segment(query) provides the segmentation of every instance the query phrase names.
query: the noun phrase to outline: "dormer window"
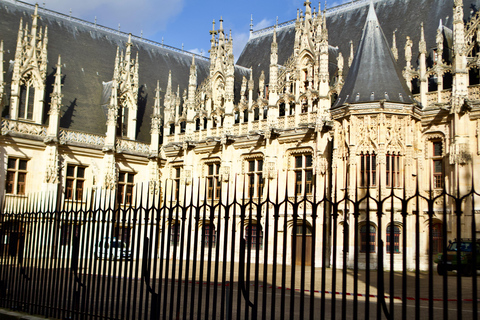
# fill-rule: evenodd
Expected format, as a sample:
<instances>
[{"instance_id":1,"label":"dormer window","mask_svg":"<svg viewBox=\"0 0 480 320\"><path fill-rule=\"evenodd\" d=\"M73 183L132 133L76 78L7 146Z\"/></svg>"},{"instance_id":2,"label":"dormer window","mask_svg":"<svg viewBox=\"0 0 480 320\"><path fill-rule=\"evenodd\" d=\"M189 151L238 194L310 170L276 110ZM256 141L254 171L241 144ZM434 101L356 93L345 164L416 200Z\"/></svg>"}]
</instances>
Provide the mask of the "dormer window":
<instances>
[{"instance_id":1,"label":"dormer window","mask_svg":"<svg viewBox=\"0 0 480 320\"><path fill-rule=\"evenodd\" d=\"M22 119L33 120L34 99L35 97L35 89L30 83L29 85L29 80L26 85L22 85L20 89L19 113L19 118Z\"/></svg>"}]
</instances>

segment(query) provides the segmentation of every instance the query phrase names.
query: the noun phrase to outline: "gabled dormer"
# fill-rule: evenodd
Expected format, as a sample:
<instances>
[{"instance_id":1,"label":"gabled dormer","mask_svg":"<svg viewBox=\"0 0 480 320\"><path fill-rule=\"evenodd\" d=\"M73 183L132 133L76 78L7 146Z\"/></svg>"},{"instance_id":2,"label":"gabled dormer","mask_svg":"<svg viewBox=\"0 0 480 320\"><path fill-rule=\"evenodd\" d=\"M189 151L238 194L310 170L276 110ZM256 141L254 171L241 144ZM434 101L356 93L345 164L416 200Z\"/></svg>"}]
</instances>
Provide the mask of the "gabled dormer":
<instances>
[{"instance_id":1,"label":"gabled dormer","mask_svg":"<svg viewBox=\"0 0 480 320\"><path fill-rule=\"evenodd\" d=\"M48 39L46 26L44 31L38 25L38 4L32 16L32 26L30 31L27 23L23 26L23 19L21 19L18 34L11 88L10 117L15 120L17 119L31 121L40 124L42 123L45 93L47 61L47 45Z\"/></svg>"},{"instance_id":2,"label":"gabled dormer","mask_svg":"<svg viewBox=\"0 0 480 320\"><path fill-rule=\"evenodd\" d=\"M115 86L111 89L117 91L116 96L117 94L116 108L118 109L117 126L117 136L121 137L125 137L132 140L136 140L136 126L138 102L138 91L139 87L138 82L138 71L139 67L138 58L138 51L136 58L132 59L132 54L131 50L132 44L130 35L127 43L125 53L122 51L119 56L119 51L117 48L117 53L113 78Z\"/></svg>"},{"instance_id":3,"label":"gabled dormer","mask_svg":"<svg viewBox=\"0 0 480 320\"><path fill-rule=\"evenodd\" d=\"M212 95L212 109L218 113L233 114L234 90L234 67L233 44L233 40L231 34L227 36L224 31L223 26L223 19L220 19L219 29L215 31L215 24L213 24L213 30L210 32L212 37L211 39L210 60L210 83Z\"/></svg>"}]
</instances>

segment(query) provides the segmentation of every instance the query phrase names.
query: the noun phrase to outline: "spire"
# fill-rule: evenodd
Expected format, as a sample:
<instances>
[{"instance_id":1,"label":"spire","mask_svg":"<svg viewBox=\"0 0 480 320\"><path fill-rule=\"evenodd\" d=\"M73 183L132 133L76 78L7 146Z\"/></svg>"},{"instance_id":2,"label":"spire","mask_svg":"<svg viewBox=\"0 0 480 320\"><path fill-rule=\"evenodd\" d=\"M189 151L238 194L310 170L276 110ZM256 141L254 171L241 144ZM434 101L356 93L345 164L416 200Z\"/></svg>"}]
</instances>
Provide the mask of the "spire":
<instances>
[{"instance_id":1,"label":"spire","mask_svg":"<svg viewBox=\"0 0 480 320\"><path fill-rule=\"evenodd\" d=\"M156 115L160 115L160 89L159 80L157 80L157 86L155 91L154 106L154 110L153 114Z\"/></svg>"},{"instance_id":2,"label":"spire","mask_svg":"<svg viewBox=\"0 0 480 320\"><path fill-rule=\"evenodd\" d=\"M61 70L61 57L59 54L56 67L55 79L54 84L53 94L61 94L61 75L62 77Z\"/></svg>"},{"instance_id":3,"label":"spire","mask_svg":"<svg viewBox=\"0 0 480 320\"><path fill-rule=\"evenodd\" d=\"M393 30L392 46L391 51L392 49L392 53L396 61L398 61L398 51L396 43L396 31L398 30L395 30L394 32Z\"/></svg>"},{"instance_id":4,"label":"spire","mask_svg":"<svg viewBox=\"0 0 480 320\"><path fill-rule=\"evenodd\" d=\"M37 31L38 23L38 2L35 6L34 13L32 16L32 27L31 31L32 39L32 44L34 45L36 42Z\"/></svg>"},{"instance_id":5,"label":"spire","mask_svg":"<svg viewBox=\"0 0 480 320\"><path fill-rule=\"evenodd\" d=\"M132 44L131 39L131 33L129 33L128 40L126 45L125 60L128 63L130 63L131 57L131 48Z\"/></svg>"},{"instance_id":6,"label":"spire","mask_svg":"<svg viewBox=\"0 0 480 320\"><path fill-rule=\"evenodd\" d=\"M379 23L372 3L370 3L369 11L360 42L349 72L342 90L334 107L338 107L347 103L355 103L377 101L388 99L388 101L402 103L413 103L408 89L402 76L401 72L397 69L395 61ZM382 70L382 72L376 72L376 70Z\"/></svg>"},{"instance_id":7,"label":"spire","mask_svg":"<svg viewBox=\"0 0 480 320\"><path fill-rule=\"evenodd\" d=\"M3 68L4 60L4 44L2 39L0 42L0 106L4 97L4 84L5 86L4 79L4 66Z\"/></svg>"},{"instance_id":8,"label":"spire","mask_svg":"<svg viewBox=\"0 0 480 320\"><path fill-rule=\"evenodd\" d=\"M354 58L354 51L353 42L351 39L350 44L350 53L348 61L348 65L350 69L351 66Z\"/></svg>"},{"instance_id":9,"label":"spire","mask_svg":"<svg viewBox=\"0 0 480 320\"><path fill-rule=\"evenodd\" d=\"M427 52L426 43L425 39L424 26L423 22L421 22L421 32L419 46L419 52L422 54L426 54Z\"/></svg>"}]
</instances>

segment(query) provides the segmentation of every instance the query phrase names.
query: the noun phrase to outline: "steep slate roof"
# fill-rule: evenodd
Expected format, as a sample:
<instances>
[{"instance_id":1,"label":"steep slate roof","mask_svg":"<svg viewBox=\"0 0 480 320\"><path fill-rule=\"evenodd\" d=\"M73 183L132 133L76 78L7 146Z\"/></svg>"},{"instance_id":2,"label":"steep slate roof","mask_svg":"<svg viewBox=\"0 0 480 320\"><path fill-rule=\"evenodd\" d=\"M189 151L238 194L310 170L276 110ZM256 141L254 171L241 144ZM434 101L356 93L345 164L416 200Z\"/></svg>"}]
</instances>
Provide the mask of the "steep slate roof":
<instances>
[{"instance_id":1,"label":"steep slate roof","mask_svg":"<svg viewBox=\"0 0 480 320\"><path fill-rule=\"evenodd\" d=\"M404 48L407 35L413 42L413 52L412 67L417 67L418 45L420 38L420 23L424 22L427 50L436 47L435 38L440 19L447 28L452 29L453 18L453 0L374 0L378 20L388 40L388 47L391 47L392 35L396 29L396 39L399 56L397 65L401 70L405 67ZM347 63L350 52L349 42L352 40L356 50L362 35L362 31L368 11L368 1L360 0L327 10L327 26L329 33L329 45L337 48L342 53L345 60L345 66L344 75L348 75L348 67ZM267 78L269 71L269 55L273 32L273 27L256 31L247 43L236 64L248 67L253 66L254 79L258 78L263 69ZM290 21L277 27L278 57L278 63L282 66L293 53L293 48L295 33L294 21ZM466 18L480 9L480 0L464 0L464 13ZM450 30L443 30L446 37L445 46L449 43ZM330 64L336 64L336 59L330 54ZM336 75L331 73L331 77Z\"/></svg>"},{"instance_id":2,"label":"steep slate roof","mask_svg":"<svg viewBox=\"0 0 480 320\"><path fill-rule=\"evenodd\" d=\"M63 103L60 126L63 128L96 134L106 134L106 114L102 107L104 86L112 80L117 46L125 50L128 34L96 25L47 10L39 8L39 25L43 27L48 26L48 56L46 109L44 115L44 124L48 119L48 110L58 55L62 58ZM153 108L156 84L158 79L163 90L161 94L162 101L167 84L168 72L172 69L172 83L174 93L180 85L180 96L188 86L189 71L192 60L192 54L174 48L151 42L132 36L132 58L139 52L139 90L137 126L137 141L150 142L151 115ZM26 3L0 0L0 40L4 40L4 62L6 87L5 92L9 95L20 18L30 26L34 7ZM198 86L209 75L209 60L198 56L194 59L197 67ZM8 116L10 97L7 97L2 116ZM206 41L208 41L208 35L206 30Z\"/></svg>"},{"instance_id":3,"label":"steep slate roof","mask_svg":"<svg viewBox=\"0 0 480 320\"><path fill-rule=\"evenodd\" d=\"M377 18L373 4L371 2L362 37L351 67L349 71L343 87L334 106L335 107L348 103L357 103L374 101L378 101L384 99L389 102L413 103L409 90L404 81L401 73L398 69L395 64L393 55L389 47Z\"/></svg>"}]
</instances>

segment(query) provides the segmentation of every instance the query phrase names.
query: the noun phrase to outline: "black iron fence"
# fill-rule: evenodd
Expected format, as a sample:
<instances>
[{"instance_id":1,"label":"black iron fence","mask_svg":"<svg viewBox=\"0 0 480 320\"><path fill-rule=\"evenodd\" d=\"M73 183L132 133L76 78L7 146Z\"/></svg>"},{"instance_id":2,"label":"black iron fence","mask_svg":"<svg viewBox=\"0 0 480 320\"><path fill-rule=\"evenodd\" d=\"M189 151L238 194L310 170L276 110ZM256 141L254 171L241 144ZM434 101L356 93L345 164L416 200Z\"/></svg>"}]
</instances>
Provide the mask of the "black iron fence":
<instances>
[{"instance_id":1,"label":"black iron fence","mask_svg":"<svg viewBox=\"0 0 480 320\"><path fill-rule=\"evenodd\" d=\"M162 188L138 186L131 197L120 197L119 192L98 190L84 193L82 200L74 201L54 193L5 200L0 217L0 307L61 319L330 319L409 318L478 319L478 270L480 266L480 247L477 211L479 195L472 187L463 194L452 195L443 190L421 190L357 188L353 194L318 191L300 195L268 185L261 198L251 198L249 188L236 187L236 182L218 192L208 190L208 181L192 181L179 191L174 182Z\"/></svg>"}]
</instances>

